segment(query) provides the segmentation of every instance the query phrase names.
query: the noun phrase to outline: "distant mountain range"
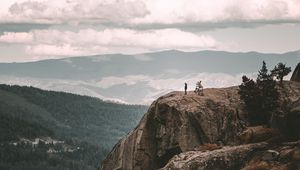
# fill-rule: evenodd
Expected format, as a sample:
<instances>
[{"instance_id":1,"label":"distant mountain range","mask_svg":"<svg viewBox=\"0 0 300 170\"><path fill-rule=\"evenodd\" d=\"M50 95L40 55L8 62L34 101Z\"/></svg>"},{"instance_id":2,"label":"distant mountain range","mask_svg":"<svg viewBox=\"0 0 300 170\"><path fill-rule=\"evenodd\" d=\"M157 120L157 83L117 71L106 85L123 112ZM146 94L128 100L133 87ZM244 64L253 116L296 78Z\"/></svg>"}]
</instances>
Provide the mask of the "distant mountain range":
<instances>
[{"instance_id":1,"label":"distant mountain range","mask_svg":"<svg viewBox=\"0 0 300 170\"><path fill-rule=\"evenodd\" d=\"M61 92L46 91L31 87L27 87L0 85L0 165L0 169L17 170L72 169L77 170L92 170L96 168L120 138L124 136L134 128L147 110L147 106L133 105L127 105L105 102L100 99Z\"/></svg>"},{"instance_id":2,"label":"distant mountain range","mask_svg":"<svg viewBox=\"0 0 300 170\"><path fill-rule=\"evenodd\" d=\"M184 82L187 82L189 90L193 90L196 82L200 79L202 80L204 87L224 87L239 84L241 81L241 77L244 73L251 77L255 75L261 66L263 60L266 61L268 68L271 69L279 62L283 62L294 69L296 65L300 60L300 52L296 51L280 54L268 54L255 52L239 53L235 53L220 51L211 51L185 52L172 50L166 51L133 55L114 54L104 55L75 57L62 59L55 59L23 63L0 63L0 83L16 84L23 85L30 85L45 89L69 92L97 97L105 100L109 100L122 103L147 104L159 96L173 90L182 90Z\"/></svg>"}]
</instances>

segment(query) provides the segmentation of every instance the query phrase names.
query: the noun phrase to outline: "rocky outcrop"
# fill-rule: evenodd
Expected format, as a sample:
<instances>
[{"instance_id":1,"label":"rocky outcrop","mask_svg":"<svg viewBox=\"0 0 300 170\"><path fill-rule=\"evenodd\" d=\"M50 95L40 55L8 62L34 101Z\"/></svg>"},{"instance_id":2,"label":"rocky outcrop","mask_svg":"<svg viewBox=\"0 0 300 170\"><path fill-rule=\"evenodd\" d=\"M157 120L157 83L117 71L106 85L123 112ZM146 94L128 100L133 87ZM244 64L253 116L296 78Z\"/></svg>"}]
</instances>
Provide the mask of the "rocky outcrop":
<instances>
[{"instance_id":1,"label":"rocky outcrop","mask_svg":"<svg viewBox=\"0 0 300 170\"><path fill-rule=\"evenodd\" d=\"M298 170L300 167L300 141L296 141L298 142L282 143L279 145L275 146L265 142L242 145L234 146L226 146L221 149L210 151L205 152L193 151L185 152L175 156L170 160L166 166L159 170L195 170L193 169L202 170L245 170Z\"/></svg>"},{"instance_id":2,"label":"rocky outcrop","mask_svg":"<svg viewBox=\"0 0 300 170\"><path fill-rule=\"evenodd\" d=\"M140 122L137 128L125 138L122 139L114 148L102 165L103 170L110 169L157 169L163 167L173 156L183 152L191 151L196 147L205 143L238 144L238 139L236 134L240 133L245 125L245 122L242 107L240 107L241 103L237 94L237 87L223 89L207 89L204 96L200 96L191 92L187 95L181 92L172 92L156 100L150 107L148 112Z\"/></svg>"},{"instance_id":3,"label":"rocky outcrop","mask_svg":"<svg viewBox=\"0 0 300 170\"><path fill-rule=\"evenodd\" d=\"M267 148L267 143L254 143L256 144L251 144L235 146L227 146L221 149L216 150L208 152L203 152L193 151L187 152L174 156L165 167L159 170L191 170L195 169L200 170L232 170L239 169L243 166L243 162L240 160L246 160L254 151L258 151Z\"/></svg>"},{"instance_id":4,"label":"rocky outcrop","mask_svg":"<svg viewBox=\"0 0 300 170\"><path fill-rule=\"evenodd\" d=\"M292 81L300 82L300 63L298 63L298 64L294 71L292 75L291 80Z\"/></svg>"},{"instance_id":5,"label":"rocky outcrop","mask_svg":"<svg viewBox=\"0 0 300 170\"><path fill-rule=\"evenodd\" d=\"M279 130L271 128L267 128L262 126L256 126L254 127L247 127L239 136L241 143L246 144L251 143L255 143L265 141L269 141L273 139L274 137L278 137L280 134Z\"/></svg>"},{"instance_id":6,"label":"rocky outcrop","mask_svg":"<svg viewBox=\"0 0 300 170\"><path fill-rule=\"evenodd\" d=\"M275 147L271 147L271 149L267 149L254 152L249 158L246 162L243 168L240 169L245 170L256 170L260 169L265 170L299 170L300 168L300 141L296 141L298 142L284 143L283 143L279 146Z\"/></svg>"},{"instance_id":7,"label":"rocky outcrop","mask_svg":"<svg viewBox=\"0 0 300 170\"><path fill-rule=\"evenodd\" d=\"M246 117L247 113L243 108L243 103L239 100L238 87L229 87L231 88L213 89L204 89L204 96L199 96L190 91L187 96L182 92L173 92L159 98L153 102L148 111L134 130L116 144L112 151L102 163L101 170L108 170L116 169L129 170L145 170L173 168L180 166L189 169L189 162L184 159L207 160L203 163L194 163L199 170L205 163L215 163L214 159L221 159L226 162L220 164L220 167L242 167L242 159L256 150L266 147L263 143L255 143L247 145L239 145L245 143L258 142L265 139L265 134L269 139L268 129L263 133L258 132L252 133L261 135L257 138L252 136L250 142L241 141L241 134L247 130L248 123ZM291 103L297 101L300 95L300 83L294 82L284 82L284 85L279 88L284 89L281 95L282 100ZM225 154L228 152L232 153L232 157Z\"/></svg>"}]
</instances>

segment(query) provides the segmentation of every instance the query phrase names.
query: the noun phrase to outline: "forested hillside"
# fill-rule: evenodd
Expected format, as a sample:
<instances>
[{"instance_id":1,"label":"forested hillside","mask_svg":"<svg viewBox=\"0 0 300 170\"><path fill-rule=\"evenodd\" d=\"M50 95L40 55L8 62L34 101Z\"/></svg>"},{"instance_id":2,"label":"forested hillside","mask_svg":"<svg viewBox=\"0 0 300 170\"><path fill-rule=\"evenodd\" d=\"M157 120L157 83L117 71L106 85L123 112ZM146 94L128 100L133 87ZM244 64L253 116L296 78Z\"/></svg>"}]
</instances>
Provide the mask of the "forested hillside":
<instances>
[{"instance_id":1,"label":"forested hillside","mask_svg":"<svg viewBox=\"0 0 300 170\"><path fill-rule=\"evenodd\" d=\"M111 148L119 139L135 127L142 116L146 112L147 106L129 105L125 105L106 102L99 99L85 96L81 96L62 92L46 91L31 87L27 87L0 85L0 142L1 146L0 153L0 169L95 169Z\"/></svg>"}]
</instances>

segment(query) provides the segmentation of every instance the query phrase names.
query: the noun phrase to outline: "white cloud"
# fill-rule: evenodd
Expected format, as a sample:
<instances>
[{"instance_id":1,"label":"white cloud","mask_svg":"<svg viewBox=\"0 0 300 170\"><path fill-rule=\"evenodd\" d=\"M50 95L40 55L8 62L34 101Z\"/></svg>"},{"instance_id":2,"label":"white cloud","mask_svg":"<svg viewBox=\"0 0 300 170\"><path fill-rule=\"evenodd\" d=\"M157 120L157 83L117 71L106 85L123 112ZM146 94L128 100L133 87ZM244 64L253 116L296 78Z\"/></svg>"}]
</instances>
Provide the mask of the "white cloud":
<instances>
[{"instance_id":1,"label":"white cloud","mask_svg":"<svg viewBox=\"0 0 300 170\"><path fill-rule=\"evenodd\" d=\"M49 56L53 55L58 56L67 56L71 55L76 56L82 54L82 52L80 51L75 47L70 46L69 44L57 45L37 44L39 45L28 45L25 50L26 50L27 54L33 55L34 56L38 55L39 56L45 56L43 55Z\"/></svg>"},{"instance_id":2,"label":"white cloud","mask_svg":"<svg viewBox=\"0 0 300 170\"><path fill-rule=\"evenodd\" d=\"M244 21L249 22L247 21L292 20L300 20L300 0L246 0L242 1L238 0L222 0L224 1L216 0L203 1L195 0L180 0L169 2L171 1L151 0L145 0L146 5L150 13L144 17L134 19L134 23L138 24L159 23L165 24L196 23L205 23L207 22L212 23L225 22Z\"/></svg>"},{"instance_id":3,"label":"white cloud","mask_svg":"<svg viewBox=\"0 0 300 170\"><path fill-rule=\"evenodd\" d=\"M5 0L0 3L0 41L3 49L3 43L10 43L19 47L21 43L25 44L21 51L15 52L8 52L2 54L2 58L12 54L19 57L23 61L51 58L58 58L62 56L87 55L114 53L136 54L141 53L161 50L174 49L186 51L207 50L215 49L219 50L242 51L284 52L297 49L297 36L290 35L282 36L294 26L286 26L282 28L273 27L265 34L261 34L263 30L251 29L251 31L244 29L241 34L235 35L236 30L229 30L223 29L219 32L196 32L218 27L218 28L240 26L244 27L270 23L300 23L300 0L294 0L200 0L77 0ZM292 39L281 46L270 41L270 36L280 39ZM10 32L1 33L8 30L12 31L31 30L30 32L22 32L18 33ZM298 35L297 28L291 29ZM148 60L144 57L137 57L137 59ZM254 39L260 42L252 45ZM49 23L39 25L33 23ZM36 28L45 30L32 30Z\"/></svg>"},{"instance_id":4,"label":"white cloud","mask_svg":"<svg viewBox=\"0 0 300 170\"><path fill-rule=\"evenodd\" d=\"M138 48L138 52L145 52L153 50L176 49L186 50L215 49L222 43L219 43L212 37L208 35L200 35L175 29L145 30L146 31L127 29L106 29L99 31L92 29L84 29L77 32L70 31L48 30L36 30L29 32L17 33L9 32L0 37L0 41L8 43L22 43L26 44L26 53L33 56L68 56L89 55L120 52L125 53L136 53ZM144 60L149 60L149 57L136 56L137 59Z\"/></svg>"},{"instance_id":5,"label":"white cloud","mask_svg":"<svg viewBox=\"0 0 300 170\"><path fill-rule=\"evenodd\" d=\"M36 0L20 1L15 0L8 10L2 10L7 12L1 15L0 22L21 22L44 23L84 23L88 22L95 23L113 23L117 25L124 24L128 25L143 24L182 24L191 23L195 24L204 23L210 23L243 21L247 22L256 21L283 21L300 20L300 4L299 0L237 0L211 0L207 1L191 0L103 0ZM7 2L3 5L7 8Z\"/></svg>"},{"instance_id":6,"label":"white cloud","mask_svg":"<svg viewBox=\"0 0 300 170\"><path fill-rule=\"evenodd\" d=\"M16 0L8 9L6 14L2 14L1 21L4 22L17 22L48 23L68 23L97 22L125 22L133 18L143 16L147 14L147 10L146 10L143 2L136 0L69 0L31 0L25 1L23 0L20 2Z\"/></svg>"},{"instance_id":7,"label":"white cloud","mask_svg":"<svg viewBox=\"0 0 300 170\"><path fill-rule=\"evenodd\" d=\"M33 35L25 32L16 32L18 33L12 32L5 32L4 34L0 36L0 42L7 43L29 43L33 41Z\"/></svg>"}]
</instances>

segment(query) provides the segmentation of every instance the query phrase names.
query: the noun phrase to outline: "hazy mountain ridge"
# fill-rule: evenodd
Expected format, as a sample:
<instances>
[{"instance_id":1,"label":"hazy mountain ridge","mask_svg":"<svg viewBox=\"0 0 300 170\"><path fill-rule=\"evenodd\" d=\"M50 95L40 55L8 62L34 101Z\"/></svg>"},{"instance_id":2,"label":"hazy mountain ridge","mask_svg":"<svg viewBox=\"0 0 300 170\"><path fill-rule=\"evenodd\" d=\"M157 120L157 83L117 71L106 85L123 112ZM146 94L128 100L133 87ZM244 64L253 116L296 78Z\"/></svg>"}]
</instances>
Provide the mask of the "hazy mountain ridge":
<instances>
[{"instance_id":1,"label":"hazy mountain ridge","mask_svg":"<svg viewBox=\"0 0 300 170\"><path fill-rule=\"evenodd\" d=\"M70 92L80 94L88 95L100 98L127 103L133 103L148 104L161 95L174 90L181 90L183 82L187 81L190 89L194 88L195 81L202 79L204 87L220 87L236 85L240 82L240 78L242 74L246 74L251 75L257 72L257 67L264 59L271 70L278 62L283 62L294 69L295 65L300 59L300 55L299 51L290 52L281 54L268 54L255 52L237 53L217 51L181 52L183 51L169 50L171 51L165 51L133 55L113 54L105 55L87 56L22 63L0 63L0 79L2 83L26 85L31 85L45 89ZM136 96L129 95L134 92Z\"/></svg>"}]
</instances>

